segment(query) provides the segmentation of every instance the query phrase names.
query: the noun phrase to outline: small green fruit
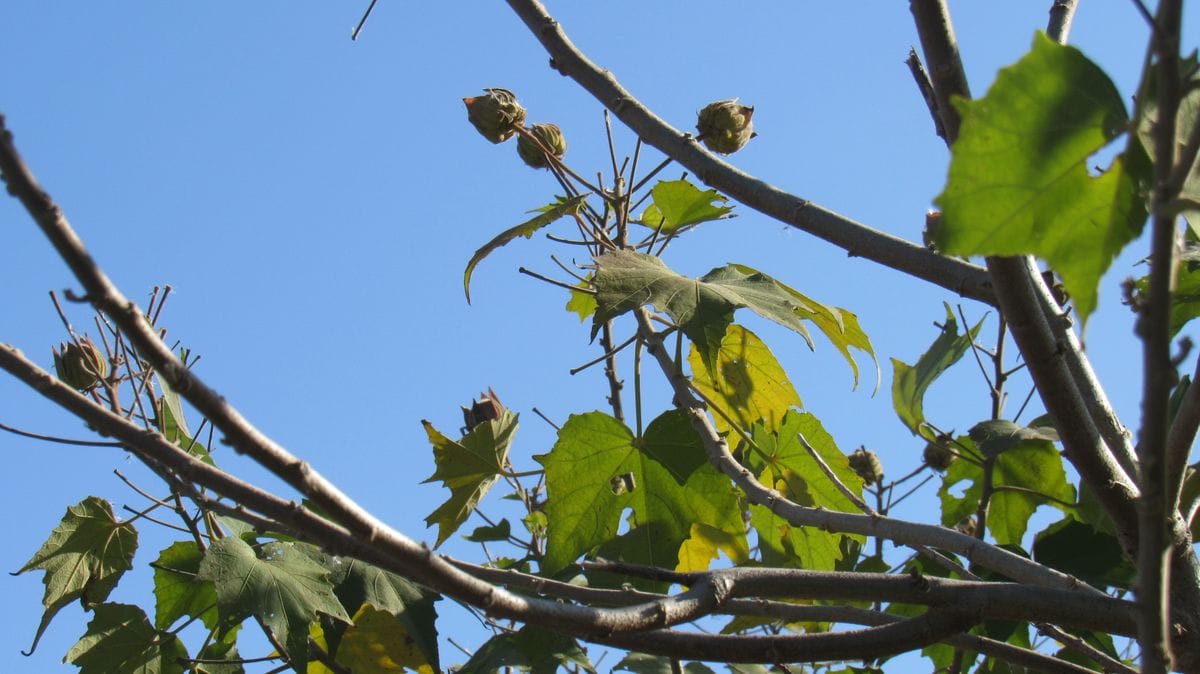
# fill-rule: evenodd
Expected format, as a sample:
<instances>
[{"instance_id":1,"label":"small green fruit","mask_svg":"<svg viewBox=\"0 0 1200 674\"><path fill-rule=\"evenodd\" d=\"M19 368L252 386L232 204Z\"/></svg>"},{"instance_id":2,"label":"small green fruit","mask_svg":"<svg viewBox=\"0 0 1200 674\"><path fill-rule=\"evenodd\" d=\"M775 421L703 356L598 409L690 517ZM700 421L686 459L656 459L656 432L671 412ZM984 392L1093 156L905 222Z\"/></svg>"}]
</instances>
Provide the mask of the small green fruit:
<instances>
[{"instance_id":1,"label":"small green fruit","mask_svg":"<svg viewBox=\"0 0 1200 674\"><path fill-rule=\"evenodd\" d=\"M526 112L512 92L499 88L487 88L483 96L463 98L468 112L468 119L483 136L493 143L503 142L516 133L516 129L523 125L526 117Z\"/></svg>"},{"instance_id":2,"label":"small green fruit","mask_svg":"<svg viewBox=\"0 0 1200 674\"><path fill-rule=\"evenodd\" d=\"M730 154L739 150L755 135L752 126L753 108L738 104L736 99L713 102L699 112L697 127L700 139L710 150L723 154Z\"/></svg>"},{"instance_id":3,"label":"small green fruit","mask_svg":"<svg viewBox=\"0 0 1200 674\"><path fill-rule=\"evenodd\" d=\"M52 347L55 370L59 379L69 386L81 391L89 390L98 384L108 373L108 362L104 355L86 336L75 343L60 344L58 348Z\"/></svg>"},{"instance_id":4,"label":"small green fruit","mask_svg":"<svg viewBox=\"0 0 1200 674\"><path fill-rule=\"evenodd\" d=\"M860 447L852 452L848 457L849 465L863 480L866 485L881 483L884 477L884 471L878 456L864 447Z\"/></svg>"},{"instance_id":5,"label":"small green fruit","mask_svg":"<svg viewBox=\"0 0 1200 674\"><path fill-rule=\"evenodd\" d=\"M954 453L950 446L951 437L947 435L941 435L934 441L927 444L923 452L923 459L926 464L935 470L940 471L944 471L947 469L954 458Z\"/></svg>"},{"instance_id":6,"label":"small green fruit","mask_svg":"<svg viewBox=\"0 0 1200 674\"><path fill-rule=\"evenodd\" d=\"M519 135L517 139L517 152L525 164L533 168L549 168L550 163L543 148L560 160L564 155L568 145L559 127L553 123L534 124L528 131L535 137L542 147L524 135Z\"/></svg>"}]
</instances>

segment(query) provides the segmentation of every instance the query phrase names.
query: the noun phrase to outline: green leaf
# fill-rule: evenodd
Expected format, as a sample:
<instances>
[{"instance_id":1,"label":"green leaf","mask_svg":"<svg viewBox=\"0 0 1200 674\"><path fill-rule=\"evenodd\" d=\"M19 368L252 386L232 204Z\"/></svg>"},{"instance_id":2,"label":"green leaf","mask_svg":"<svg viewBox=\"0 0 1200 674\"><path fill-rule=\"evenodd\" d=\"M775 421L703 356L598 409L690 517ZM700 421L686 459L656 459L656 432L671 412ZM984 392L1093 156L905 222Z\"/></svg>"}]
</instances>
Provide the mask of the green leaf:
<instances>
[{"instance_id":1,"label":"green leaf","mask_svg":"<svg viewBox=\"0 0 1200 674\"><path fill-rule=\"evenodd\" d=\"M953 147L946 189L936 200L943 212L936 238L937 248L950 255L1035 255L1045 260L1061 276L1079 314L1086 320L1096 306L1098 280L1121 249L1139 235L1145 219L1145 205L1138 192L1140 179L1127 156L1117 157L1101 176L1088 175L1090 158L1124 131L1128 121L1122 97L1107 75L1075 48L1057 44L1039 32L1030 52L1015 65L1002 69L985 97L977 101L955 101L963 117L959 136Z\"/></svg>"},{"instance_id":2,"label":"green leaf","mask_svg":"<svg viewBox=\"0 0 1200 674\"><path fill-rule=\"evenodd\" d=\"M85 634L67 653L63 660L79 666L81 674L175 674L185 672L181 662L189 656L182 643L174 635L154 630L144 612L137 606L113 603L94 606L94 615Z\"/></svg>"},{"instance_id":3,"label":"green leaf","mask_svg":"<svg viewBox=\"0 0 1200 674\"><path fill-rule=\"evenodd\" d=\"M621 314L647 304L667 313L681 328L710 363L736 308L745 307L800 334L811 347L812 343L798 310L812 308L804 306L773 279L765 274L742 272L733 265L717 268L696 280L675 273L657 257L618 249L595 258L597 269L594 281L599 307L593 317L593 338L605 322Z\"/></svg>"},{"instance_id":4,"label":"green leaf","mask_svg":"<svg viewBox=\"0 0 1200 674\"><path fill-rule=\"evenodd\" d=\"M802 407L802 402L783 369L766 345L752 332L738 325L731 325L709 365L694 344L689 356L693 385L725 414L714 414L716 426L722 433L731 430L726 415L744 429L748 429L754 424L761 421L768 431L777 431L784 416L792 407Z\"/></svg>"},{"instance_id":5,"label":"green leaf","mask_svg":"<svg viewBox=\"0 0 1200 674\"><path fill-rule=\"evenodd\" d=\"M412 581L370 564L357 560L329 555L312 546L298 543L297 549L322 566L329 574L329 580L341 605L349 612L358 612L364 605L390 613L407 636L421 651L423 661L431 664L436 671L440 668L436 624L437 614L434 605L441 597ZM336 640L341 636L336 629L337 625L331 625L325 636L336 645Z\"/></svg>"},{"instance_id":6,"label":"green leaf","mask_svg":"<svg viewBox=\"0 0 1200 674\"><path fill-rule=\"evenodd\" d=\"M672 409L664 412L648 424L640 443L641 451L666 468L680 485L684 485L695 470L707 462L703 441L692 427L686 413L680 410Z\"/></svg>"},{"instance_id":7,"label":"green leaf","mask_svg":"<svg viewBox=\"0 0 1200 674\"><path fill-rule=\"evenodd\" d=\"M693 523L703 523L736 537L744 532L737 497L729 480L707 464L694 469L682 487L667 469L635 447L633 435L621 422L599 411L571 416L563 426L550 453L534 457L546 468L548 536L542 572L550 576L599 546L607 544L606 557L675 569L681 544L690 537ZM629 474L635 487L616 493L612 478ZM624 510L631 509L629 532L616 536Z\"/></svg>"},{"instance_id":8,"label":"green leaf","mask_svg":"<svg viewBox=\"0 0 1200 674\"><path fill-rule=\"evenodd\" d=\"M388 611L377 609L369 604L363 604L353 618L353 625L347 628L336 651L336 662L354 672L369 674L412 670L422 674L432 674L439 671L436 659L431 661L403 623Z\"/></svg>"},{"instance_id":9,"label":"green leaf","mask_svg":"<svg viewBox=\"0 0 1200 674\"><path fill-rule=\"evenodd\" d=\"M802 505L846 512L859 512L858 508L831 482L799 440L802 436L851 492L861 496L863 481L850 467L847 459L814 415L792 411L787 413L776 433L758 423L753 428L753 441L761 452L750 449L747 458L747 465L757 472L760 482ZM751 507L751 525L758 534L764 563L813 570L832 570L843 557L841 543L843 535L830 533L811 527L795 527L766 508ZM865 539L861 536L849 536L861 542Z\"/></svg>"},{"instance_id":10,"label":"green leaf","mask_svg":"<svg viewBox=\"0 0 1200 674\"><path fill-rule=\"evenodd\" d=\"M424 483L440 480L451 492L451 497L425 519L427 526L438 525L438 535L435 547L439 546L455 532L467 518L490 488L505 470L509 448L517 427L517 416L506 409L500 418L477 424L460 442L455 442L436 430L430 422L422 421L434 451L436 470Z\"/></svg>"},{"instance_id":11,"label":"green leaf","mask_svg":"<svg viewBox=\"0 0 1200 674\"><path fill-rule=\"evenodd\" d=\"M1075 490L1067 481L1061 458L1051 441L1034 437L1015 441L994 458L993 479L994 491L990 499L987 514L987 529L1000 545L1020 546L1030 517L1039 506L1046 505L1066 510L1074 510ZM983 468L974 461L958 459L953 461L943 477L943 483L938 492L942 502L942 525L952 527L976 511L982 494ZM983 451L969 438L963 437L956 441L971 453ZM951 491L960 481L971 483L960 498Z\"/></svg>"},{"instance_id":12,"label":"green leaf","mask_svg":"<svg viewBox=\"0 0 1200 674\"><path fill-rule=\"evenodd\" d=\"M157 424L159 430L167 440L171 442L210 465L215 465L207 448L190 435L182 413L182 409L178 394L168 388L163 382L164 395L159 402L159 413Z\"/></svg>"},{"instance_id":13,"label":"green leaf","mask_svg":"<svg viewBox=\"0 0 1200 674\"><path fill-rule=\"evenodd\" d=\"M762 455L752 451L746 463L759 471L759 479L765 484L777 489L799 504L844 512L861 513L858 507L831 482L799 439L803 437L847 488L858 497L862 496L863 480L850 466L847 457L836 445L833 439L814 415L789 410L777 432L771 432L761 424L754 427L752 436Z\"/></svg>"},{"instance_id":14,"label":"green leaf","mask_svg":"<svg viewBox=\"0 0 1200 674\"><path fill-rule=\"evenodd\" d=\"M154 568L154 593L156 598L155 627L165 630L182 617L199 617L210 630L218 623L217 598L212 582L200 580L198 576L203 553L194 541L179 541L161 551L157 560L150 565Z\"/></svg>"},{"instance_id":15,"label":"green leaf","mask_svg":"<svg viewBox=\"0 0 1200 674\"><path fill-rule=\"evenodd\" d=\"M566 310L577 314L580 318L581 323L594 314L598 306L596 300L595 295L591 292L583 292L583 290L591 290L591 281L592 275L590 274L585 278L589 280L578 282L574 287L581 290L572 289L570 292L570 297L565 306Z\"/></svg>"},{"instance_id":16,"label":"green leaf","mask_svg":"<svg viewBox=\"0 0 1200 674\"><path fill-rule=\"evenodd\" d=\"M252 614L262 621L280 640L289 658L301 672L308 659L307 641L310 623L315 621L320 613L345 621L350 619L335 595L326 570L290 543L271 543L261 546L259 556L252 547L238 538L225 538L213 541L200 564L200 578L214 583L218 600L218 609L225 624L233 626Z\"/></svg>"},{"instance_id":17,"label":"green leaf","mask_svg":"<svg viewBox=\"0 0 1200 674\"><path fill-rule=\"evenodd\" d=\"M985 456L994 457L1025 442L1034 441L1054 442L1059 439L1056 431L1051 427L1044 426L1026 427L1005 419L995 419L978 423L969 430L969 436Z\"/></svg>"},{"instance_id":18,"label":"green leaf","mask_svg":"<svg viewBox=\"0 0 1200 674\"><path fill-rule=\"evenodd\" d=\"M476 266L493 251L519 237L531 238L536 231L551 224L564 216L577 213L583 206L588 195L583 194L570 198L558 197L558 201L530 212L540 212L539 215L502 232L476 251L468 263L464 273L464 289L468 303L470 303L470 285L471 277Z\"/></svg>"},{"instance_id":19,"label":"green leaf","mask_svg":"<svg viewBox=\"0 0 1200 674\"><path fill-rule=\"evenodd\" d=\"M537 674L555 674L560 666L577 665L589 672L595 672L586 654L572 638L527 624L517 632L501 634L493 637L476 651L472 657L458 670L458 674L491 674L507 667L514 667Z\"/></svg>"},{"instance_id":20,"label":"green leaf","mask_svg":"<svg viewBox=\"0 0 1200 674\"><path fill-rule=\"evenodd\" d=\"M932 440L932 435L924 426L923 400L928 389L937 378L964 355L982 327L982 320L967 333L960 335L956 318L949 304L945 304L946 318L939 335L913 367L892 357L894 373L892 393L893 397L893 406L900 419L913 434Z\"/></svg>"},{"instance_id":21,"label":"green leaf","mask_svg":"<svg viewBox=\"0 0 1200 674\"><path fill-rule=\"evenodd\" d=\"M652 203L637 222L652 229L659 229L666 234L686 226L730 217L732 206L724 206L729 200L712 189L702 190L686 180L660 181L651 189Z\"/></svg>"},{"instance_id":22,"label":"green leaf","mask_svg":"<svg viewBox=\"0 0 1200 674\"><path fill-rule=\"evenodd\" d=\"M627 654L619 663L613 667L613 671L628 671L637 674L671 674L673 670L671 660L666 657L632 652ZM688 674L716 674L713 670L699 662L690 662L683 666L683 673Z\"/></svg>"},{"instance_id":23,"label":"green leaf","mask_svg":"<svg viewBox=\"0 0 1200 674\"><path fill-rule=\"evenodd\" d=\"M1197 52L1193 51L1189 56L1181 60L1179 72L1182 95L1176 117L1175 133L1176 147L1181 148L1186 145L1190 133L1200 122L1200 62L1197 58ZM1138 122L1138 133L1142 147L1148 156L1153 157L1155 149L1154 132L1159 116L1157 94L1158 68L1151 68L1148 72L1150 79L1146 93L1143 97L1142 117ZM1192 205L1181 209L1191 228L1200 227L1200 211L1194 205L1200 202L1200 168L1194 163L1182 186L1180 198L1190 200Z\"/></svg>"},{"instance_id":24,"label":"green leaf","mask_svg":"<svg viewBox=\"0 0 1200 674\"><path fill-rule=\"evenodd\" d=\"M871 358L876 370L876 388L878 388L880 377L880 370L874 350L869 338L860 326L857 316L853 313L841 308L823 304L776 280L775 282L799 303L796 312L800 317L813 323L834 346L848 363L852 371L855 388L859 381L859 367L850 350L855 349L867 353ZM756 269L735 263L733 267L745 274L760 274Z\"/></svg>"},{"instance_id":25,"label":"green leaf","mask_svg":"<svg viewBox=\"0 0 1200 674\"><path fill-rule=\"evenodd\" d=\"M702 523L694 523L691 528L690 536L681 544L678 556L679 560L675 570L682 572L703 572L709 569L712 561L717 559L721 551L735 564L745 564L749 559L749 550L745 534L733 534Z\"/></svg>"},{"instance_id":26,"label":"green leaf","mask_svg":"<svg viewBox=\"0 0 1200 674\"><path fill-rule=\"evenodd\" d=\"M117 521L107 500L92 496L71 507L35 555L19 570L17 574L37 569L44 570L43 582L45 586L43 605L45 609L30 650L35 650L40 639L53 618L63 607L79 598L86 608L105 601L125 571L131 569L138 542L137 532L131 523Z\"/></svg>"},{"instance_id":27,"label":"green leaf","mask_svg":"<svg viewBox=\"0 0 1200 674\"><path fill-rule=\"evenodd\" d=\"M1176 335L1192 320L1200 315L1200 261L1185 261L1178 265L1176 273L1176 283L1171 300L1171 334L1172 338ZM1136 279L1134 286L1134 303L1145 302L1149 296L1149 275Z\"/></svg>"},{"instance_id":28,"label":"green leaf","mask_svg":"<svg viewBox=\"0 0 1200 674\"><path fill-rule=\"evenodd\" d=\"M465 535L463 539L473 542L484 542L507 541L511 534L511 523L506 519L502 519L496 526L480 526L473 530L471 534Z\"/></svg>"},{"instance_id":29,"label":"green leaf","mask_svg":"<svg viewBox=\"0 0 1200 674\"><path fill-rule=\"evenodd\" d=\"M1035 536L1033 547L1033 558L1038 562L1074 576L1101 589L1109 587L1130 589L1136 571L1123 553L1121 546L1114 536L1100 532L1070 515L1060 521L1051 525Z\"/></svg>"},{"instance_id":30,"label":"green leaf","mask_svg":"<svg viewBox=\"0 0 1200 674\"><path fill-rule=\"evenodd\" d=\"M215 635L198 653L197 658L204 660L222 660L226 662L215 662L195 663L194 668L194 674L245 674L244 668L239 661L241 657L237 648L237 635L241 628L240 625L226 631L223 635Z\"/></svg>"}]
</instances>

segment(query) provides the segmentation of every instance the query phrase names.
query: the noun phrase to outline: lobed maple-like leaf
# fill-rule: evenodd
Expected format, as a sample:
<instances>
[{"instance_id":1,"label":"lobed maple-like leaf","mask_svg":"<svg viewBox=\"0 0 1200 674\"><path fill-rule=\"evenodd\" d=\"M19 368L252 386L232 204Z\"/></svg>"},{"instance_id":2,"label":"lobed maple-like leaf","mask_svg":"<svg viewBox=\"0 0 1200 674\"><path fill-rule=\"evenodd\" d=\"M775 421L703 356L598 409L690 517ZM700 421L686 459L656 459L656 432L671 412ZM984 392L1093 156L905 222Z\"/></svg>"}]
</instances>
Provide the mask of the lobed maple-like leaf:
<instances>
[{"instance_id":1,"label":"lobed maple-like leaf","mask_svg":"<svg viewBox=\"0 0 1200 674\"><path fill-rule=\"evenodd\" d=\"M439 546L463 524L486 493L506 469L509 446L517 427L517 416L506 410L499 418L478 424L459 441L454 441L441 433L428 421L421 421L434 450L436 470L424 483L440 480L451 492L450 498L424 519L428 526L438 524L438 534L435 547Z\"/></svg>"},{"instance_id":2,"label":"lobed maple-like leaf","mask_svg":"<svg viewBox=\"0 0 1200 674\"><path fill-rule=\"evenodd\" d=\"M81 674L181 674L185 671L182 663L188 656L185 647L175 635L154 629L142 609L133 605L107 603L94 606L94 615L84 635L67 653L63 660L78 666Z\"/></svg>"}]
</instances>

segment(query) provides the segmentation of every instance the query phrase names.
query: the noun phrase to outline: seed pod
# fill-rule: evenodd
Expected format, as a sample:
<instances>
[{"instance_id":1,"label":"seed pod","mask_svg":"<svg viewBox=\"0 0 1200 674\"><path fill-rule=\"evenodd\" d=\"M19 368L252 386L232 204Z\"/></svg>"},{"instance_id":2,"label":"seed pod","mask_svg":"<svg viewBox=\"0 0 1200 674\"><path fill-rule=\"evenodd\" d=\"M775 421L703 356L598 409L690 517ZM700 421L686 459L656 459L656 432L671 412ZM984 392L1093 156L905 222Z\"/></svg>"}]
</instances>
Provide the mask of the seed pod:
<instances>
[{"instance_id":1,"label":"seed pod","mask_svg":"<svg viewBox=\"0 0 1200 674\"><path fill-rule=\"evenodd\" d=\"M52 351L56 373L60 380L79 391L87 391L97 385L108 373L108 362L104 355L86 336L76 342L62 344L57 348L52 347Z\"/></svg>"},{"instance_id":2,"label":"seed pod","mask_svg":"<svg viewBox=\"0 0 1200 674\"><path fill-rule=\"evenodd\" d=\"M940 435L936 440L927 444L923 452L923 458L925 463L936 471L943 471L947 469L954 458L954 454L950 446L950 436L946 435Z\"/></svg>"},{"instance_id":3,"label":"seed pod","mask_svg":"<svg viewBox=\"0 0 1200 674\"><path fill-rule=\"evenodd\" d=\"M755 135L752 126L753 108L738 104L736 99L713 102L699 112L697 126L699 138L710 150L723 154L730 154L739 150Z\"/></svg>"},{"instance_id":4,"label":"seed pod","mask_svg":"<svg viewBox=\"0 0 1200 674\"><path fill-rule=\"evenodd\" d=\"M541 147L524 135L518 135L517 142L517 152L526 165L536 169L541 168L549 168L550 162L542 148L543 147L557 158L562 159L568 146L559 127L553 123L534 124L527 130L541 143Z\"/></svg>"},{"instance_id":5,"label":"seed pod","mask_svg":"<svg viewBox=\"0 0 1200 674\"><path fill-rule=\"evenodd\" d=\"M882 482L884 475L883 467L877 455L861 446L848 456L849 465L863 480L866 485L878 484Z\"/></svg>"},{"instance_id":6,"label":"seed pod","mask_svg":"<svg viewBox=\"0 0 1200 674\"><path fill-rule=\"evenodd\" d=\"M485 95L463 99L468 111L468 119L483 136L493 143L503 142L516 133L516 129L523 125L526 117L526 112L512 92L499 88L488 88Z\"/></svg>"},{"instance_id":7,"label":"seed pod","mask_svg":"<svg viewBox=\"0 0 1200 674\"><path fill-rule=\"evenodd\" d=\"M481 423L500 418L506 410L494 392L490 388L486 394L481 393L480 400L476 401L473 398L471 408L461 407L464 419L465 432L468 433Z\"/></svg>"}]
</instances>

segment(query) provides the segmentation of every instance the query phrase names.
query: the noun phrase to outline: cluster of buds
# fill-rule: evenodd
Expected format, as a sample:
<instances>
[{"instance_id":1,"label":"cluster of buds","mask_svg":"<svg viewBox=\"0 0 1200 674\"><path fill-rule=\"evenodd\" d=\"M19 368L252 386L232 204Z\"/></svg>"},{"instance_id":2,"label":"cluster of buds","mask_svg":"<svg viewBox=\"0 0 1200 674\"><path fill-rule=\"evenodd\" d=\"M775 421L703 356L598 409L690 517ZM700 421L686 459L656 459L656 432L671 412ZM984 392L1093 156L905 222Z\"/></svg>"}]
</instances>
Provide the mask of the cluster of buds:
<instances>
[{"instance_id":1,"label":"cluster of buds","mask_svg":"<svg viewBox=\"0 0 1200 674\"><path fill-rule=\"evenodd\" d=\"M460 407L463 413L465 433L468 433L480 424L489 421L499 419L506 410L496 394L489 388L487 393L481 393L478 401L473 399L470 407Z\"/></svg>"},{"instance_id":2,"label":"cluster of buds","mask_svg":"<svg viewBox=\"0 0 1200 674\"><path fill-rule=\"evenodd\" d=\"M57 348L52 347L54 365L58 378L67 385L80 391L89 391L108 375L108 362L103 353L86 336L75 342L62 344Z\"/></svg>"},{"instance_id":3,"label":"cluster of buds","mask_svg":"<svg viewBox=\"0 0 1200 674\"><path fill-rule=\"evenodd\" d=\"M501 88L487 88L484 96L468 97L463 99L468 111L468 119L483 136L493 143L500 143L513 136L526 120L526 112L512 92Z\"/></svg>"},{"instance_id":4,"label":"cluster of buds","mask_svg":"<svg viewBox=\"0 0 1200 674\"><path fill-rule=\"evenodd\" d=\"M528 133L519 135L517 141L517 152L526 165L536 169L550 167L549 154L561 160L567 150L567 143L559 127L552 123L540 123L526 129Z\"/></svg>"},{"instance_id":5,"label":"cluster of buds","mask_svg":"<svg viewBox=\"0 0 1200 674\"><path fill-rule=\"evenodd\" d=\"M699 112L697 125L698 137L710 150L723 154L730 154L739 150L755 135L752 124L753 107L741 106L735 98L711 103Z\"/></svg>"},{"instance_id":6,"label":"cluster of buds","mask_svg":"<svg viewBox=\"0 0 1200 674\"><path fill-rule=\"evenodd\" d=\"M951 447L952 437L947 434L941 434L933 441L928 443L923 452L923 459L926 465L935 470L940 471L945 471L953 460L955 455Z\"/></svg>"},{"instance_id":7,"label":"cluster of buds","mask_svg":"<svg viewBox=\"0 0 1200 674\"><path fill-rule=\"evenodd\" d=\"M861 446L848 456L849 467L861 477L866 485L880 484L884 477L883 467L877 455Z\"/></svg>"}]
</instances>

